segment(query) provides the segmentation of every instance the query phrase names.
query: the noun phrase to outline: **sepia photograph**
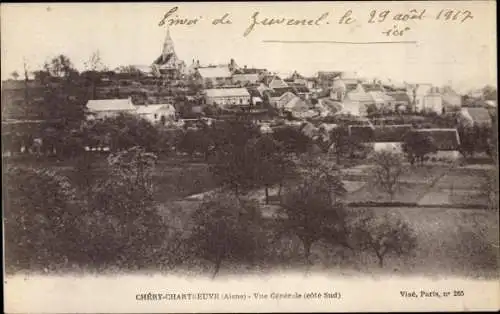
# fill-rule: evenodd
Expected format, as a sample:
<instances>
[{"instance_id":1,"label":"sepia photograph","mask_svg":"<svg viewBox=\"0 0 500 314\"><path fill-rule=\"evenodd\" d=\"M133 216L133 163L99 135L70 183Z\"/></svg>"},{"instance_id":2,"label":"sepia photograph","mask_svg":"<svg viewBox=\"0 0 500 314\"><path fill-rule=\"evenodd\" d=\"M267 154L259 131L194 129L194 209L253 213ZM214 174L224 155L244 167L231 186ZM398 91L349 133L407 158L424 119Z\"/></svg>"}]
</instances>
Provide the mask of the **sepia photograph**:
<instances>
[{"instance_id":1,"label":"sepia photograph","mask_svg":"<svg viewBox=\"0 0 500 314\"><path fill-rule=\"evenodd\" d=\"M4 299L6 313L227 312L445 311L500 310L500 283L496 1L337 1L331 2L11 3L1 5L1 102Z\"/></svg>"}]
</instances>

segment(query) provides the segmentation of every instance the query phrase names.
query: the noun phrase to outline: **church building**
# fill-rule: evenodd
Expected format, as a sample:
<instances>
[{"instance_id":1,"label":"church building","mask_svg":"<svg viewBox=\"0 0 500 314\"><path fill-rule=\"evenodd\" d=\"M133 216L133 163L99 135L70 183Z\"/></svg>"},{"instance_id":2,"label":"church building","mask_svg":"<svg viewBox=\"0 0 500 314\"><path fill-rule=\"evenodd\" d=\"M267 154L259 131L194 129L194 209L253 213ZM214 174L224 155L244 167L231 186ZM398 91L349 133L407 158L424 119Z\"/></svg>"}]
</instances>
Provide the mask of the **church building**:
<instances>
[{"instance_id":1,"label":"church building","mask_svg":"<svg viewBox=\"0 0 500 314\"><path fill-rule=\"evenodd\" d=\"M165 79L180 79L185 71L185 65L184 61L180 60L176 54L174 48L172 37L171 39L169 28L167 28L166 36L165 38L161 55L154 61L152 65L153 71L156 75L161 77Z\"/></svg>"}]
</instances>

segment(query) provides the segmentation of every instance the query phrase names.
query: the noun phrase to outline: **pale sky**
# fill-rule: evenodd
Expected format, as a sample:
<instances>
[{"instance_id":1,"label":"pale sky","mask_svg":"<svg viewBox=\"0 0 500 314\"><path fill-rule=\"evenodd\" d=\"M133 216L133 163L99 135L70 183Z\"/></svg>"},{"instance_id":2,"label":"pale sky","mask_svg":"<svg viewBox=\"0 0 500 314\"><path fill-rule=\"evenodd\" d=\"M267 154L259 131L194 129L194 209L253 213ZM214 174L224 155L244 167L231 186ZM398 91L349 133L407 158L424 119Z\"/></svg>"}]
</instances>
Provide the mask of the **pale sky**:
<instances>
[{"instance_id":1,"label":"pale sky","mask_svg":"<svg viewBox=\"0 0 500 314\"><path fill-rule=\"evenodd\" d=\"M265 68L281 73L288 73L296 70L308 76L319 70L357 71L361 76L419 83L450 84L461 91L489 84L496 85L496 28L495 21L496 3L492 1L427 2L367 2L249 3L144 3L1 4L2 79L6 79L14 69L22 74L23 58L28 62L30 72L40 68L45 60L59 54L66 54L80 71L93 51L99 50L104 63L112 69L120 65L137 64L148 65L160 54L166 29L157 25L164 14L175 6L180 7L174 15L184 18L201 18L196 25L176 25L170 27L177 55L189 65L193 59L199 59L202 64L225 63L234 58L238 64ZM316 19L325 13L329 14L317 25L309 26L257 25L247 37L242 36L257 10L261 21L264 17L277 18ZM410 44L391 44L355 45L320 43L267 43L262 40L329 41L417 41ZM462 23L458 21L437 21L436 16L443 8L470 11L473 17ZM410 9L425 10L424 19L401 22L391 20L398 12L407 13ZM391 10L385 22L369 24L370 10ZM381 32L394 26L411 28L402 36L388 37ZM356 21L349 25L338 25L339 18L350 8ZM213 26L212 21L228 12L233 24Z\"/></svg>"}]
</instances>

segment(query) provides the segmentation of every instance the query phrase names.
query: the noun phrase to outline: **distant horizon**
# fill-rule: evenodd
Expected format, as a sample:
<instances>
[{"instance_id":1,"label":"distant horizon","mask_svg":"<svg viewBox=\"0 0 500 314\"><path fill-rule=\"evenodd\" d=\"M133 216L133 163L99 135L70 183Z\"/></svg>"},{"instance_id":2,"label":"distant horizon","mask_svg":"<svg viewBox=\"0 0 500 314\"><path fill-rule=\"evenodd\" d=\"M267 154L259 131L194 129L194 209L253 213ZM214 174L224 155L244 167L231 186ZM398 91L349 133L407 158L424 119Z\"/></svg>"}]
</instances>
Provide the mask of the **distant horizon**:
<instances>
[{"instance_id":1,"label":"distant horizon","mask_svg":"<svg viewBox=\"0 0 500 314\"><path fill-rule=\"evenodd\" d=\"M44 62L59 54L69 57L76 69L82 72L85 68L84 64L95 50L99 50L103 64L112 69L128 65L150 65L161 52L166 29L158 26L158 21L170 7L179 6L179 15L205 15L218 16L227 11L242 19L222 31L216 27L202 27L172 26L170 30L178 57L189 66L193 60L200 60L201 65L228 63L232 57L239 66L263 68L281 75L297 72L309 77L320 71L339 71L356 72L360 77L370 79L390 80L398 83L431 84L435 86L450 86L460 94L489 85L497 87L496 70L495 13L490 2L475 1L473 6L478 17L464 28L466 24L444 25L437 29L431 22L419 25L419 33L405 39L416 43L385 45L333 45L323 41L335 40L374 39L374 32L360 31L359 35L348 37L338 32L320 32L302 28L292 32L280 27L254 30L247 38L241 35L248 23L248 17L256 8L233 3L221 4L215 7L202 3L150 4L115 4L105 3L89 5L79 4L16 4L2 5L2 80L8 79L14 70L23 76L23 59L27 62L30 72L41 69ZM283 3L260 3L268 16L297 15L298 10L304 14L316 15L327 7L340 10L343 4L323 2L312 5L297 3L299 10L290 7ZM455 3L451 2L444 4L458 8L472 7L467 1ZM411 2L401 3L391 3L391 7L407 8ZM382 2L371 4L370 8L384 6ZM366 5L357 3L358 10L365 9ZM305 40L318 42L305 44L299 42ZM284 44L278 41L291 41Z\"/></svg>"}]
</instances>

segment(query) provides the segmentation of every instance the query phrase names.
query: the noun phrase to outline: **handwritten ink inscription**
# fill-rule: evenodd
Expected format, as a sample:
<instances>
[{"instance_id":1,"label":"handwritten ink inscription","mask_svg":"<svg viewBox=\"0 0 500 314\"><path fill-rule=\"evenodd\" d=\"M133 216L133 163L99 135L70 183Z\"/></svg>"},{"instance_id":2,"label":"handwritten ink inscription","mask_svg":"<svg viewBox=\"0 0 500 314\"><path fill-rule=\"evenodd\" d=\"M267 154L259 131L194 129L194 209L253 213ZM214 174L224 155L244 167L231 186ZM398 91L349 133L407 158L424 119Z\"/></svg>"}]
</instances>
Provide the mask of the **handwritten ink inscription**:
<instances>
[{"instance_id":1,"label":"handwritten ink inscription","mask_svg":"<svg viewBox=\"0 0 500 314\"><path fill-rule=\"evenodd\" d=\"M264 26L281 25L292 26L319 26L324 23L329 24L326 20L329 14L328 12L322 13L319 17L315 18L305 18L301 19L291 18L271 18L267 17L263 18L260 17L260 12L255 12L252 16L252 20L248 28L244 32L243 36L247 36L254 30L255 26L259 25Z\"/></svg>"},{"instance_id":2,"label":"handwritten ink inscription","mask_svg":"<svg viewBox=\"0 0 500 314\"><path fill-rule=\"evenodd\" d=\"M250 16L248 21L243 21L247 24L242 36L247 37L256 30L261 28L280 27L323 27L330 24L330 20L336 21L332 25L339 27L356 23L360 23L369 27L377 27L377 25L385 25L379 32L387 37L401 37L407 34L420 23L424 23L428 21L432 20L444 23L464 23L474 19L473 13L468 10L442 9L436 12L430 12L426 9L416 9L414 8L407 11L394 11L389 9L377 10L374 9L367 12L356 12L351 9L337 11L321 12L314 16L291 17L283 16L267 16L260 11L254 11ZM203 20L203 16L182 16L178 14L179 7L174 7L168 11L164 15L158 24L160 26L196 26ZM230 12L227 12L218 17L210 19L212 25L217 26L234 24ZM393 25L386 25L389 23Z\"/></svg>"}]
</instances>

